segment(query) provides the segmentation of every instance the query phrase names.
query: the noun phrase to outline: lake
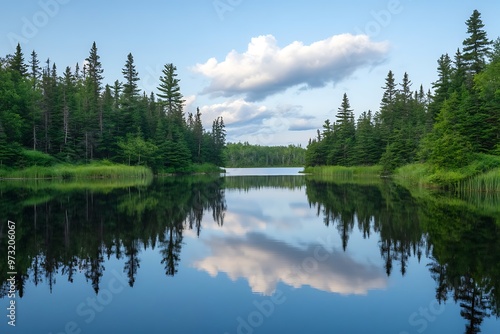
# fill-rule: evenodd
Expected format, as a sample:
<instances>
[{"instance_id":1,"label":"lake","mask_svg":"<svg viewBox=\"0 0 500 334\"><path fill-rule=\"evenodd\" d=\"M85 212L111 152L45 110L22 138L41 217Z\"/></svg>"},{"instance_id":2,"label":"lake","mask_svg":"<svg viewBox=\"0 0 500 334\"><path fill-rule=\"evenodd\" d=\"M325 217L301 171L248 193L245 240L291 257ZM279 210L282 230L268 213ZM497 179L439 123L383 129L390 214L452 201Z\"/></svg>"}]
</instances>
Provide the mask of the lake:
<instances>
[{"instance_id":1,"label":"lake","mask_svg":"<svg viewBox=\"0 0 500 334\"><path fill-rule=\"evenodd\" d=\"M0 192L2 225L0 229L0 275L1 333L93 333L385 333L402 334L427 333L500 333L500 202L498 194L447 194L407 188L389 181L365 179L357 180L334 180L299 174L300 168L228 169L225 176L164 177L152 180L67 182L33 181L0 181ZM8 263L9 235L15 235L15 260ZM15 328L8 324L11 309L14 304Z\"/></svg>"}]
</instances>

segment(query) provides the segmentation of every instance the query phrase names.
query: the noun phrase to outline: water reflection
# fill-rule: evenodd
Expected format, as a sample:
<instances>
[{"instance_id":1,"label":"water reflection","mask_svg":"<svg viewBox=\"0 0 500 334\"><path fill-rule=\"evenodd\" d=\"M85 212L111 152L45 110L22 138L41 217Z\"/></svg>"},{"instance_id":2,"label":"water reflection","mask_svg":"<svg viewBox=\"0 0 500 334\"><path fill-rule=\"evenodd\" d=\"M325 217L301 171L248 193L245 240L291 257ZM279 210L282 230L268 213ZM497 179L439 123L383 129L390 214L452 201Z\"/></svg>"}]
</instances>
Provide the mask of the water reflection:
<instances>
[{"instance_id":1,"label":"water reflection","mask_svg":"<svg viewBox=\"0 0 500 334\"><path fill-rule=\"evenodd\" d=\"M17 226L22 227L17 232L17 272L16 283L20 298L24 296L24 286L29 279L36 285L45 282L52 292L56 276L60 273L72 283L76 273L81 271L97 295L104 268L104 262L112 257L125 260L124 271L127 275L129 285L133 287L141 264L139 253L140 249L160 247L166 274L172 276L176 273L180 257L183 229L188 228L200 233L204 212L211 212L215 221L222 225L226 208L224 200L223 178L197 178L171 178L160 180L149 185L132 187L126 183L122 185L118 184L103 191L101 186L93 189L61 191L66 188L57 183L52 187L45 185L41 187L25 187L21 185L5 184L1 193L3 206L0 215L16 221ZM6 270L1 270L2 287L0 297L5 297L7 284ZM0 230L3 248L6 241L4 232ZM1 257L2 268L6 268L6 258ZM39 199L42 193L47 200L43 204Z\"/></svg>"},{"instance_id":2,"label":"water reflection","mask_svg":"<svg viewBox=\"0 0 500 334\"><path fill-rule=\"evenodd\" d=\"M243 278L254 293L271 295L280 283L297 289L307 286L319 291L344 295L367 295L373 290L390 291L389 278L396 276L406 278L413 269L410 264L425 260L429 274L435 282L435 298L440 303L456 303L461 307L460 315L466 322L465 333L479 333L485 318L500 316L500 205L490 196L471 196L453 197L407 189L390 182L341 183L304 176L257 176L217 177L199 176L168 178L134 184L129 181L87 184L50 183L0 184L0 216L17 222L16 288L20 298L26 298L25 287L30 284L47 286L51 291L56 288L57 277L73 282L81 275L98 295L107 262L111 259L123 260L123 269L130 287L135 286L144 262L142 251L148 249L156 250L161 257L157 264L169 278L192 266L209 278L226 275L233 281ZM5 299L8 291L7 257L0 257L0 298ZM359 234L368 246L371 240L376 242L376 259L354 256L365 247L354 239ZM192 245L203 248L182 268L183 248ZM4 223L0 229L0 248L6 249L6 231ZM332 241L331 234L338 236L339 244Z\"/></svg>"},{"instance_id":3,"label":"water reflection","mask_svg":"<svg viewBox=\"0 0 500 334\"><path fill-rule=\"evenodd\" d=\"M423 253L433 260L428 266L430 273L436 284L436 300L440 303L446 303L450 297L461 306L460 315L467 321L465 333L477 333L481 331L481 325L485 317L500 316L500 234L499 203L487 213L470 202L481 202L476 198L467 197L464 201L457 198L423 192L412 194L406 189L392 183L380 182L376 185L362 185L321 181L310 178L307 182L307 193L310 203L317 208L318 214L323 216L325 225L335 225L341 237L344 250L348 247L349 237L355 227L355 221L360 232L367 238L374 232L380 235L379 247L387 276L392 275L394 262L398 264L400 273L404 276L407 270L408 259L412 256L420 260Z\"/></svg>"},{"instance_id":4,"label":"water reflection","mask_svg":"<svg viewBox=\"0 0 500 334\"><path fill-rule=\"evenodd\" d=\"M321 244L310 244L301 249L272 239L263 234L255 233L247 233L244 238L230 237L215 237L206 241L212 255L194 263L195 268L207 271L211 276L215 276L219 273L224 272L233 280L240 278L245 278L254 292L272 296L279 281L296 288L310 286L319 290L338 293L345 295L352 294L366 294L369 289L383 289L386 285L386 279L381 270L372 264L366 264L358 262L339 250L328 250Z\"/></svg>"}]
</instances>

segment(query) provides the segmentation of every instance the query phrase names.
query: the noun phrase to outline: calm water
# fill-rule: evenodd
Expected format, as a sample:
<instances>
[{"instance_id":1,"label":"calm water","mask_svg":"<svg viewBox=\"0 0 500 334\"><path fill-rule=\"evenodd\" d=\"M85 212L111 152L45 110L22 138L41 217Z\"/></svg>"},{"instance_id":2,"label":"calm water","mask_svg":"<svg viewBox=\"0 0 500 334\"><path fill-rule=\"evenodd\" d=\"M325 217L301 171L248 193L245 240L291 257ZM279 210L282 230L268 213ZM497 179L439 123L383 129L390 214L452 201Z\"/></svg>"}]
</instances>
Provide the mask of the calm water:
<instances>
[{"instance_id":1,"label":"calm water","mask_svg":"<svg viewBox=\"0 0 500 334\"><path fill-rule=\"evenodd\" d=\"M228 169L226 177L173 177L136 184L132 182L52 183L0 182L0 255L7 254L8 219L16 223L15 298L9 298L10 278L6 255L0 258L1 300L0 333L231 333L394 333L500 333L500 203L496 194L458 198L406 189L391 183L365 180L360 183L334 182L297 174L299 169ZM16 328L8 325L7 308L12 299L16 302Z\"/></svg>"}]
</instances>

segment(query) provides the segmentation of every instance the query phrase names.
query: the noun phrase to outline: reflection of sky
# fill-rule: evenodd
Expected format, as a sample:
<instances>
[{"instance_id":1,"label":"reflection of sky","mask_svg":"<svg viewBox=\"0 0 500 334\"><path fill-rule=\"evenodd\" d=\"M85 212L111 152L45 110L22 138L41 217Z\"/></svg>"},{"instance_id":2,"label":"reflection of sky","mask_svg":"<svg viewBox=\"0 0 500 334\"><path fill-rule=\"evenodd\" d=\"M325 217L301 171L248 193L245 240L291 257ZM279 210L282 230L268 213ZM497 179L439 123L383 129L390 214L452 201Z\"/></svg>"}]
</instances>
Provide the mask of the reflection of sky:
<instances>
[{"instance_id":1,"label":"reflection of sky","mask_svg":"<svg viewBox=\"0 0 500 334\"><path fill-rule=\"evenodd\" d=\"M226 168L226 176L247 176L268 175L298 175L304 168L300 167L286 168L281 168Z\"/></svg>"},{"instance_id":2,"label":"reflection of sky","mask_svg":"<svg viewBox=\"0 0 500 334\"><path fill-rule=\"evenodd\" d=\"M340 238L336 226L324 227L322 216L317 217L315 208L309 209L305 190L264 189L247 191L226 190L227 210L223 227L216 225L208 212L204 215L200 237L193 231L185 230L178 272L174 277L167 277L162 262L162 245L141 248L138 255L140 266L133 289L126 283L117 284L116 277L124 274L125 257L118 259L104 257L104 274L101 280L101 291L110 290L111 286L120 290L95 314L95 319L87 324L88 314L77 313L78 306L96 298L90 283L79 271L73 284L60 271L54 275L56 282L51 293L45 281L35 287L32 280L26 283L26 296L17 299L19 321L14 331L7 326L6 317L7 298L0 300L5 320L0 323L0 333L78 333L82 334L121 333L238 333L239 318L245 320L257 310L256 303L268 303L272 297L268 295L274 289L280 292L284 300L271 315L265 317L261 326L251 329L256 333L419 333L425 323L425 334L463 332L465 323L460 314L460 307L450 299L444 308L444 312L427 321L423 315L435 301L435 283L428 273L425 256L420 263L414 256L410 258L406 275L402 277L395 262L393 274L386 278L378 244L379 236L373 232L370 239L364 239L356 226L350 236L347 252L342 251ZM319 252L317 267L310 271L300 268L304 260L315 256L314 252L320 244L332 252L325 258L325 252ZM498 333L498 320L492 317L485 319L482 327L483 333ZM71 321L77 326L73 332L69 326ZM83 309L88 313L90 306Z\"/></svg>"},{"instance_id":3,"label":"reflection of sky","mask_svg":"<svg viewBox=\"0 0 500 334\"><path fill-rule=\"evenodd\" d=\"M198 251L189 261L195 268L208 272L212 277L224 272L233 280L242 278L246 280L254 293L269 295L274 291L279 281L296 288L310 286L319 290L344 294L366 294L369 290L386 288L386 278L380 258L376 240L369 241L354 237L350 241L346 254L341 249L341 243L337 229L331 226L327 228L322 222L322 217L317 217L315 209L309 207L304 189L293 191L286 189L267 188L245 192L234 190L226 190L227 210L223 227L209 221L203 221L202 245L204 251ZM307 262L303 265L305 259L315 259L314 251L319 247L321 255L328 254L328 258L314 260L314 264ZM313 270L305 270L307 264L314 266ZM191 233L186 235L196 237Z\"/></svg>"},{"instance_id":4,"label":"reflection of sky","mask_svg":"<svg viewBox=\"0 0 500 334\"><path fill-rule=\"evenodd\" d=\"M352 260L347 254L337 250L330 252L318 244L311 244L305 250L271 239L262 234L250 233L243 238L233 237L215 237L206 241L212 252L211 256L194 263L195 268L208 272L211 276L215 276L220 272L225 272L233 280L242 277L248 280L253 292L270 295L275 291L276 285L280 281L296 288L308 285L316 289L343 294L366 294L368 290L384 288L386 284L386 278L379 266L365 265Z\"/></svg>"}]
</instances>

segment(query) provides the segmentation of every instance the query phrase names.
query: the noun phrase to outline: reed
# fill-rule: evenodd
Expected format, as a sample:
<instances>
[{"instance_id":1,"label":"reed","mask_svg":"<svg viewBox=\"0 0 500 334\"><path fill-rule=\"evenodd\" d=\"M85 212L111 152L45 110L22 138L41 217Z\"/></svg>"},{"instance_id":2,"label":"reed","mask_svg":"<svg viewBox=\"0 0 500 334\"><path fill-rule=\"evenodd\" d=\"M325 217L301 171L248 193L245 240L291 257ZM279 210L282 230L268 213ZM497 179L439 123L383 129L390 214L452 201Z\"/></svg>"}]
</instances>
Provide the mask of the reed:
<instances>
[{"instance_id":1,"label":"reed","mask_svg":"<svg viewBox=\"0 0 500 334\"><path fill-rule=\"evenodd\" d=\"M302 173L317 175L326 176L344 179L348 178L367 177L380 177L382 173L382 167L377 165L375 166L352 166L348 167L342 166L324 166L306 167Z\"/></svg>"},{"instance_id":2,"label":"reed","mask_svg":"<svg viewBox=\"0 0 500 334\"><path fill-rule=\"evenodd\" d=\"M153 176L152 172L148 167L142 166L130 166L115 164L105 164L93 163L86 165L56 165L51 167L33 166L21 170L3 171L0 175L1 177L9 179L103 179L126 178L149 178Z\"/></svg>"},{"instance_id":3,"label":"reed","mask_svg":"<svg viewBox=\"0 0 500 334\"><path fill-rule=\"evenodd\" d=\"M457 190L462 193L473 192L486 192L490 193L495 192L500 192L500 168L496 168L485 173L477 175L459 183L457 187Z\"/></svg>"}]
</instances>

